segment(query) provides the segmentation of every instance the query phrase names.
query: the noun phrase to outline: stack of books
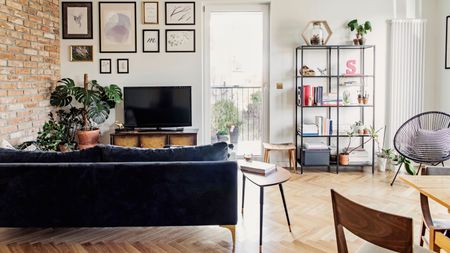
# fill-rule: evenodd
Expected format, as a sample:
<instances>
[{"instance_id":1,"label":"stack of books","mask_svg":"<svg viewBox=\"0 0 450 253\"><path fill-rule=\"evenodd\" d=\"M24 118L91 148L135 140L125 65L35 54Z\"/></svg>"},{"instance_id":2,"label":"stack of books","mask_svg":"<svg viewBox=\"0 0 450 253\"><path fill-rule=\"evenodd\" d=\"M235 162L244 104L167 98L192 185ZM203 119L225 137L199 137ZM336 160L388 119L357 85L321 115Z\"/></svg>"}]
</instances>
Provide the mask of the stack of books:
<instances>
[{"instance_id":1,"label":"stack of books","mask_svg":"<svg viewBox=\"0 0 450 253\"><path fill-rule=\"evenodd\" d=\"M332 135L333 133L333 120L328 118L325 118L321 116L316 116L315 119L316 124L318 128L318 134L321 135Z\"/></svg>"},{"instance_id":2,"label":"stack of books","mask_svg":"<svg viewBox=\"0 0 450 253\"><path fill-rule=\"evenodd\" d=\"M314 87L311 85L304 85L303 88L303 105L306 106L315 106L313 105L319 106L323 104L323 88L322 86Z\"/></svg>"},{"instance_id":3,"label":"stack of books","mask_svg":"<svg viewBox=\"0 0 450 253\"><path fill-rule=\"evenodd\" d=\"M350 152L349 159L349 164L352 165L358 165L368 163L370 163L369 154L369 152L362 148L359 148L351 153Z\"/></svg>"},{"instance_id":4,"label":"stack of books","mask_svg":"<svg viewBox=\"0 0 450 253\"><path fill-rule=\"evenodd\" d=\"M303 124L303 129L301 130L303 135L306 136L315 136L319 135L319 133L318 126L315 124Z\"/></svg>"},{"instance_id":5,"label":"stack of books","mask_svg":"<svg viewBox=\"0 0 450 253\"><path fill-rule=\"evenodd\" d=\"M266 176L276 171L276 166L275 164L271 164L258 161L253 161L239 160L238 164L239 164L241 171Z\"/></svg>"}]
</instances>

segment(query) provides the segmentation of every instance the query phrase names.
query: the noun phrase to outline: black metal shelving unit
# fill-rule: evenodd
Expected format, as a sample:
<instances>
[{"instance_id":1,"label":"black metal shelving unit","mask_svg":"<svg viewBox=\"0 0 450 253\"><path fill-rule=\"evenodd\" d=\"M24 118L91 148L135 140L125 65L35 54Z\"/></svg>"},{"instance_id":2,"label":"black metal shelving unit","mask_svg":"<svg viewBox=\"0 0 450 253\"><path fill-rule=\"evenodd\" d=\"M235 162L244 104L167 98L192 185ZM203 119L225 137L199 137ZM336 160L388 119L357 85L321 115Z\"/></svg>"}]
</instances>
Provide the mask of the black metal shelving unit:
<instances>
[{"instance_id":1,"label":"black metal shelving unit","mask_svg":"<svg viewBox=\"0 0 450 253\"><path fill-rule=\"evenodd\" d=\"M323 166L303 166L302 150L305 139L310 138L323 138L327 140L327 145L331 144L332 139L336 139L337 157L339 153L341 139L349 137L345 134L341 134L340 129L341 122L340 115L345 113L345 109L350 108L359 108L359 117L357 120L365 124L368 113L366 109L370 108L372 111L371 115L372 117L371 124L376 130L375 113L375 68L376 62L375 45L364 45L360 46L346 45L307 46L300 46L295 49L295 69L296 73L295 98L296 103L295 112L295 144L297 148L296 159L299 165L302 174L305 167L325 167ZM336 124L334 124L336 131L329 135L311 136L302 134L303 130L304 118L305 110L315 110L325 109L328 117L332 119L332 113L335 113ZM325 80L324 91L331 93L334 80L336 87L337 101L337 105L318 105L308 106L304 105L303 92L303 88L306 80L309 82L315 79ZM359 80L360 82L361 93L365 93L366 86L372 85L372 104L358 104L342 105L339 103L340 97L340 82L343 78ZM305 53L318 50L326 52L326 65L328 75L312 76L304 76L300 74L301 67L305 65ZM359 54L359 67L360 73L354 76L342 75L343 69L340 65L341 56L348 50L357 51ZM332 166L336 168L336 173L339 173L340 167L358 167L371 166L374 174L375 162L375 141L371 140L372 149L370 161L345 166L339 165L338 158L327 167L330 172ZM371 65L371 69L366 70L366 53L371 53L373 61ZM361 144L364 142L368 135L353 135L359 139ZM297 98L300 91L300 99ZM298 130L300 125L301 132Z\"/></svg>"}]
</instances>

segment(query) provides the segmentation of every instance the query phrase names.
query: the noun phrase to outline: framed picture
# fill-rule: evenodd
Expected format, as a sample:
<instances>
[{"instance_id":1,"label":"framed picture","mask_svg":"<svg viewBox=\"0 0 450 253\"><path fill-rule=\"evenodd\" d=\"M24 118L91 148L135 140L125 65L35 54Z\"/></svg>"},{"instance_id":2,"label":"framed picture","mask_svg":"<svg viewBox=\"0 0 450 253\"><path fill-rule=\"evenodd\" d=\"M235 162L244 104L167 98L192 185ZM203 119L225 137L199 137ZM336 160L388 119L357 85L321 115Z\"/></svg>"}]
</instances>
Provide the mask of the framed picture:
<instances>
[{"instance_id":1,"label":"framed picture","mask_svg":"<svg viewBox=\"0 0 450 253\"><path fill-rule=\"evenodd\" d=\"M92 2L62 2L62 27L63 39L93 39L92 18Z\"/></svg>"},{"instance_id":2,"label":"framed picture","mask_svg":"<svg viewBox=\"0 0 450 253\"><path fill-rule=\"evenodd\" d=\"M165 2L165 24L168 25L195 25L195 2Z\"/></svg>"},{"instance_id":3,"label":"framed picture","mask_svg":"<svg viewBox=\"0 0 450 253\"><path fill-rule=\"evenodd\" d=\"M195 52L195 30L193 29L184 29L174 30L169 29L167 30L166 31L166 52L175 52L173 53L182 52Z\"/></svg>"},{"instance_id":4,"label":"framed picture","mask_svg":"<svg viewBox=\"0 0 450 253\"><path fill-rule=\"evenodd\" d=\"M446 33L445 50L445 69L450 69L450 51L449 53L450 47L450 37L449 39L450 33L450 29L449 24L450 16L447 16L446 19Z\"/></svg>"},{"instance_id":5,"label":"framed picture","mask_svg":"<svg viewBox=\"0 0 450 253\"><path fill-rule=\"evenodd\" d=\"M158 30L152 30L146 29L144 30L143 31L143 52L154 52L152 53L160 52L160 31Z\"/></svg>"},{"instance_id":6,"label":"framed picture","mask_svg":"<svg viewBox=\"0 0 450 253\"><path fill-rule=\"evenodd\" d=\"M99 18L100 50L101 53L137 53L136 28L136 2L99 2Z\"/></svg>"},{"instance_id":7,"label":"framed picture","mask_svg":"<svg viewBox=\"0 0 450 253\"><path fill-rule=\"evenodd\" d=\"M112 73L111 64L111 59L100 59L99 64L100 62L100 74L110 74Z\"/></svg>"},{"instance_id":8,"label":"framed picture","mask_svg":"<svg viewBox=\"0 0 450 253\"><path fill-rule=\"evenodd\" d=\"M93 60L93 46L89 45L73 45L69 47L70 51L70 61L75 62L92 62Z\"/></svg>"},{"instance_id":9,"label":"framed picture","mask_svg":"<svg viewBox=\"0 0 450 253\"><path fill-rule=\"evenodd\" d=\"M159 2L152 2L146 1L142 3L142 15L143 23L146 24L158 24L159 22Z\"/></svg>"},{"instance_id":10,"label":"framed picture","mask_svg":"<svg viewBox=\"0 0 450 253\"><path fill-rule=\"evenodd\" d=\"M120 74L128 74L129 72L129 60L127 59L117 59L117 73Z\"/></svg>"}]
</instances>

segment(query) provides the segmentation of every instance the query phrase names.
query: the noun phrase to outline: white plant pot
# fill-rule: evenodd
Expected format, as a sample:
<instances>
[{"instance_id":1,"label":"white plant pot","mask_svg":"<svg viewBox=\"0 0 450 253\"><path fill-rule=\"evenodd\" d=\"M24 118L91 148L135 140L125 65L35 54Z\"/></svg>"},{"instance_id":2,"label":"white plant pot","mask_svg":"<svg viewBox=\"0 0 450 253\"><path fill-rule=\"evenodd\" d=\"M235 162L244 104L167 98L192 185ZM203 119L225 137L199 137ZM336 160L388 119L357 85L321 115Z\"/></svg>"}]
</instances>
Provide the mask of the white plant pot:
<instances>
[{"instance_id":1,"label":"white plant pot","mask_svg":"<svg viewBox=\"0 0 450 253\"><path fill-rule=\"evenodd\" d=\"M387 158L386 160L386 158L378 157L377 158L377 169L382 172L386 171Z\"/></svg>"}]
</instances>

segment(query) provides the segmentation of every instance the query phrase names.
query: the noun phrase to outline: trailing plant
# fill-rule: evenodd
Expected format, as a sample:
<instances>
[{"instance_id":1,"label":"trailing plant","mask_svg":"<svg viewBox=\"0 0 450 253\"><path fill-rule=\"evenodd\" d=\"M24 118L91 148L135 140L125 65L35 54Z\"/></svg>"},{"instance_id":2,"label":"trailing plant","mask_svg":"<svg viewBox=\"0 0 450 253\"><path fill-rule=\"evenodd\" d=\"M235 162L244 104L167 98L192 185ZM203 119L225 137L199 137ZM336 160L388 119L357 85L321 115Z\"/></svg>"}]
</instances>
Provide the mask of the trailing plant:
<instances>
[{"instance_id":1,"label":"trailing plant","mask_svg":"<svg viewBox=\"0 0 450 253\"><path fill-rule=\"evenodd\" d=\"M241 126L241 122L239 119L239 115L238 108L234 104L232 100L228 99L223 99L218 101L213 105L212 112L212 125L217 135L225 135L229 133L231 128Z\"/></svg>"},{"instance_id":2,"label":"trailing plant","mask_svg":"<svg viewBox=\"0 0 450 253\"><path fill-rule=\"evenodd\" d=\"M341 154L345 155L349 155L351 153L364 145L372 140L377 141L378 139L378 132L381 131L382 128L378 129L380 130L375 130L375 128L371 127L370 127L369 131L369 135L367 139L359 145L355 147L351 148L352 138L355 134L355 132L352 128L352 130L347 132L347 136L349 139L348 145L345 147L341 153Z\"/></svg>"},{"instance_id":3,"label":"trailing plant","mask_svg":"<svg viewBox=\"0 0 450 253\"><path fill-rule=\"evenodd\" d=\"M63 113L61 114L68 120L70 120L70 125L75 126L78 122L76 119L82 118L82 130L91 130L96 129L99 124L103 123L108 119L111 109L115 108L116 104L122 102L122 91L117 85L113 84L106 86L102 86L95 80L85 83L84 87L77 86L73 80L69 78L65 78L58 81L59 84L52 93L50 99L50 104L64 110L67 115Z\"/></svg>"},{"instance_id":4,"label":"trailing plant","mask_svg":"<svg viewBox=\"0 0 450 253\"><path fill-rule=\"evenodd\" d=\"M399 166L404 165L405 168L408 174L413 175L417 174L416 173L416 171L411 161L405 157L400 155L395 155L395 158L392 160L396 162L396 164L394 165Z\"/></svg>"},{"instance_id":5,"label":"trailing plant","mask_svg":"<svg viewBox=\"0 0 450 253\"><path fill-rule=\"evenodd\" d=\"M380 152L376 155L381 158L384 158L388 160L394 160L396 156L396 154L395 154L393 149L389 148L385 149L381 149L381 152Z\"/></svg>"},{"instance_id":6,"label":"trailing plant","mask_svg":"<svg viewBox=\"0 0 450 253\"><path fill-rule=\"evenodd\" d=\"M38 132L36 143L39 149L49 151L59 151L60 144L68 144L66 141L66 127L63 125L55 121L53 115L50 115L50 119L44 124L42 130Z\"/></svg>"}]
</instances>

